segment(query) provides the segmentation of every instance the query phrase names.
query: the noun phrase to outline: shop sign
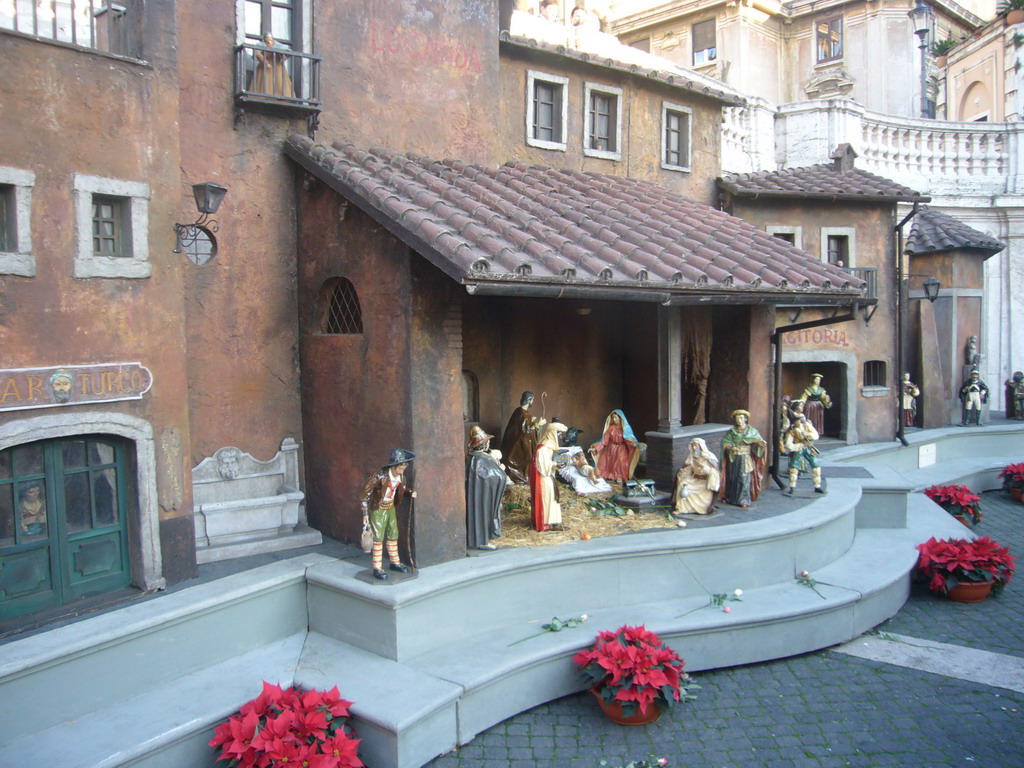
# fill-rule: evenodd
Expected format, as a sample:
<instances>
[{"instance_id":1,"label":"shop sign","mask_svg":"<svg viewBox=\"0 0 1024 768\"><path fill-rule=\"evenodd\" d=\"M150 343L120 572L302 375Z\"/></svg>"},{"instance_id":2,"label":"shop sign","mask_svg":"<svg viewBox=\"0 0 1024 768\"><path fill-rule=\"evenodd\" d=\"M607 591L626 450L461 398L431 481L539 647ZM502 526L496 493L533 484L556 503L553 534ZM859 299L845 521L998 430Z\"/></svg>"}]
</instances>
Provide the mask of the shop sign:
<instances>
[{"instance_id":1,"label":"shop sign","mask_svg":"<svg viewBox=\"0 0 1024 768\"><path fill-rule=\"evenodd\" d=\"M824 327L822 328L805 329L787 332L782 335L783 344L790 345L805 345L835 347L848 347L847 331L843 330Z\"/></svg>"},{"instance_id":2,"label":"shop sign","mask_svg":"<svg viewBox=\"0 0 1024 768\"><path fill-rule=\"evenodd\" d=\"M137 362L13 369L0 369L0 411L7 411L126 400L139 400L152 388L153 378L149 369Z\"/></svg>"}]
</instances>

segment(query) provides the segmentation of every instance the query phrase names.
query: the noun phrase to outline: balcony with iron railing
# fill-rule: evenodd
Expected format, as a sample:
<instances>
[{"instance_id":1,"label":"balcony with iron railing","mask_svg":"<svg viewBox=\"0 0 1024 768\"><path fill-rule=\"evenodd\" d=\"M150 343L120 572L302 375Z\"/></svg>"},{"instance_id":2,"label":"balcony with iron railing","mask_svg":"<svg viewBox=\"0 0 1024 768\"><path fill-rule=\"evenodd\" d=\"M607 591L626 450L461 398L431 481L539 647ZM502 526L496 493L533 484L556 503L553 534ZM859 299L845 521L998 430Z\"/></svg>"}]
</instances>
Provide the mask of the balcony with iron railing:
<instances>
[{"instance_id":1,"label":"balcony with iron railing","mask_svg":"<svg viewBox=\"0 0 1024 768\"><path fill-rule=\"evenodd\" d=\"M276 46L270 47L260 44L246 43L236 48L234 73L236 110L238 115L249 109L290 112L305 114L309 120L311 130L314 130L322 107L320 99L320 69L321 57Z\"/></svg>"},{"instance_id":2,"label":"balcony with iron railing","mask_svg":"<svg viewBox=\"0 0 1024 768\"><path fill-rule=\"evenodd\" d=\"M877 291L877 268L864 268L848 267L844 270L856 279L854 282L861 280L865 282L865 298L872 299L878 298Z\"/></svg>"},{"instance_id":3,"label":"balcony with iron railing","mask_svg":"<svg viewBox=\"0 0 1024 768\"><path fill-rule=\"evenodd\" d=\"M141 40L142 0L122 0L116 3L109 0L38 0L34 2L11 1L0 3L0 29L31 36L39 39L138 59L142 59Z\"/></svg>"}]
</instances>

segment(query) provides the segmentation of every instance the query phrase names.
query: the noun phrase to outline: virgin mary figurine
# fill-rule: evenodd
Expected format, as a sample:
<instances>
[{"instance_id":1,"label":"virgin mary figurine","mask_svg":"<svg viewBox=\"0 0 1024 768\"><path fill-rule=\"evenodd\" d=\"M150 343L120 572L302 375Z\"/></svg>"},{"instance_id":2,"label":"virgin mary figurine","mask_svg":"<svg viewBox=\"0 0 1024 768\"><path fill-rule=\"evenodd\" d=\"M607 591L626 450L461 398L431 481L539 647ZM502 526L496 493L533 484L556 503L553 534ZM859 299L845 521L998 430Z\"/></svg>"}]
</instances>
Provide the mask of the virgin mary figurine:
<instances>
[{"instance_id":1,"label":"virgin mary figurine","mask_svg":"<svg viewBox=\"0 0 1024 768\"><path fill-rule=\"evenodd\" d=\"M605 479L625 482L632 477L639 459L638 442L622 410L616 408L607 417L603 428L601 441L591 445L590 452L595 460L599 475Z\"/></svg>"}]
</instances>

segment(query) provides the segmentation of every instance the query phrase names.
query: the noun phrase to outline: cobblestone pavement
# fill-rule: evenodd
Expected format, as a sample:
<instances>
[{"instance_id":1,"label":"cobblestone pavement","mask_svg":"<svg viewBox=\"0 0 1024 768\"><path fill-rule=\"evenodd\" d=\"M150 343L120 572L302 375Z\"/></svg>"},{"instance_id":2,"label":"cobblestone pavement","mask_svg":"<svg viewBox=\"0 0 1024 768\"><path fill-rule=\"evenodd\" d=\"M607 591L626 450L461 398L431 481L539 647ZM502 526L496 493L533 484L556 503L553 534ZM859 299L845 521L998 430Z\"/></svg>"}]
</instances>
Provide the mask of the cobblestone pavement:
<instances>
[{"instance_id":1,"label":"cobblestone pavement","mask_svg":"<svg viewBox=\"0 0 1024 768\"><path fill-rule=\"evenodd\" d=\"M479 735L473 742L432 761L429 768L471 768L478 766L597 768L604 759L611 767L652 756L667 757L672 766L692 768L919 768L941 766L972 768L1024 768L1024 694L824 650L773 662L695 674L701 686L696 701L675 707L650 726L618 727L603 718L589 694L569 696L515 716ZM916 584L906 607L877 630L1024 658L1024 576L1022 571L1000 596L975 605L953 603ZM976 531L1009 546L1024 569L1024 509L999 491L983 494L983 519Z\"/></svg>"}]
</instances>

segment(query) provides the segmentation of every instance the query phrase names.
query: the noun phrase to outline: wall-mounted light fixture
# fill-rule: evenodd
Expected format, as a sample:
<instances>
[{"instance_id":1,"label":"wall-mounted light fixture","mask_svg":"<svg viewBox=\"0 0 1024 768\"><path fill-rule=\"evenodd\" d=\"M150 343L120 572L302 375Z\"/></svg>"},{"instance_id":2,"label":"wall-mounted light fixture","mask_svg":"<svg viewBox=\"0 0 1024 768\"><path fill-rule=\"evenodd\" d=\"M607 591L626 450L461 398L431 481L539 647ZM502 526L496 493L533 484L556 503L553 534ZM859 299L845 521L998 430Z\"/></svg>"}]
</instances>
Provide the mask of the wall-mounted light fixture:
<instances>
[{"instance_id":1,"label":"wall-mounted light fixture","mask_svg":"<svg viewBox=\"0 0 1024 768\"><path fill-rule=\"evenodd\" d=\"M928 278L922 282L922 289L925 297L930 303L934 303L938 297L941 289L941 282L933 276L922 274L908 274L907 278L924 277Z\"/></svg>"},{"instance_id":2,"label":"wall-mounted light fixture","mask_svg":"<svg viewBox=\"0 0 1024 768\"><path fill-rule=\"evenodd\" d=\"M190 224L175 224L173 228L177 235L177 246L173 251L178 254L182 248L192 245L203 231L210 232L218 232L219 226L217 221L209 217L216 213L228 189L224 186L211 182L193 185L193 192L197 208L200 214L197 220Z\"/></svg>"},{"instance_id":3,"label":"wall-mounted light fixture","mask_svg":"<svg viewBox=\"0 0 1024 768\"><path fill-rule=\"evenodd\" d=\"M938 296L941 288L941 282L932 276L923 283L923 288L925 296L930 303L934 303Z\"/></svg>"}]
</instances>

